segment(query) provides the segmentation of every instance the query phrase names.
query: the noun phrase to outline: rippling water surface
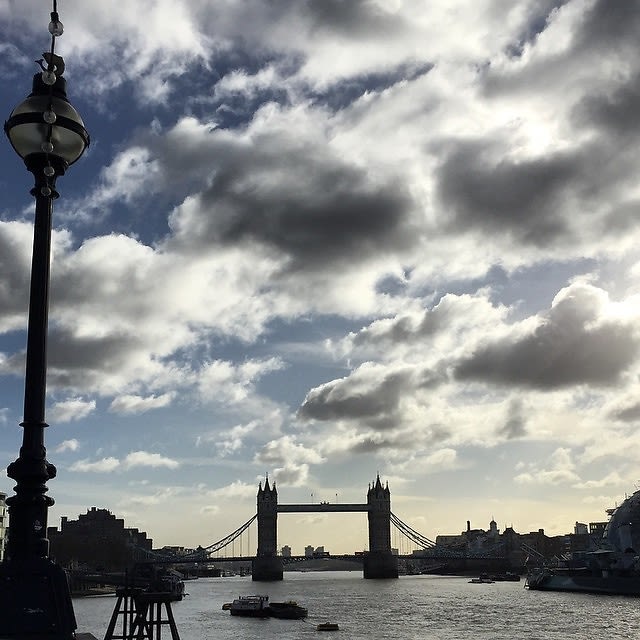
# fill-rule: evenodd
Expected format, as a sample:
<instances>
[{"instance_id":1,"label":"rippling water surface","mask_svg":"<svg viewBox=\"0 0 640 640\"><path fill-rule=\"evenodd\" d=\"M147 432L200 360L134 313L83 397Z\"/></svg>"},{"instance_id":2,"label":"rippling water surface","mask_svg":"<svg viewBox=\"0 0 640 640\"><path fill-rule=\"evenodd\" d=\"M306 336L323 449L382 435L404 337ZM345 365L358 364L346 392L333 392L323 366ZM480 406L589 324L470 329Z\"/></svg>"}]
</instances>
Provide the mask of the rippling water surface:
<instances>
[{"instance_id":1,"label":"rippling water surface","mask_svg":"<svg viewBox=\"0 0 640 640\"><path fill-rule=\"evenodd\" d=\"M181 640L308 639L318 635L316 624L327 621L336 622L341 626L339 632L319 634L321 638L348 639L494 640L509 639L540 640L550 638L605 640L640 637L640 599L631 598L527 591L521 583L470 584L464 577L404 576L396 580L363 580L361 572L286 572L284 581L276 583L253 583L250 577L212 578L186 582L188 597L172 606ZM294 599L310 610L307 620L252 619L233 617L220 607L238 595L268 594L272 600ZM99 640L103 638L115 601L114 596L73 600L79 631L93 633ZM169 639L168 628L164 628L162 637Z\"/></svg>"}]
</instances>

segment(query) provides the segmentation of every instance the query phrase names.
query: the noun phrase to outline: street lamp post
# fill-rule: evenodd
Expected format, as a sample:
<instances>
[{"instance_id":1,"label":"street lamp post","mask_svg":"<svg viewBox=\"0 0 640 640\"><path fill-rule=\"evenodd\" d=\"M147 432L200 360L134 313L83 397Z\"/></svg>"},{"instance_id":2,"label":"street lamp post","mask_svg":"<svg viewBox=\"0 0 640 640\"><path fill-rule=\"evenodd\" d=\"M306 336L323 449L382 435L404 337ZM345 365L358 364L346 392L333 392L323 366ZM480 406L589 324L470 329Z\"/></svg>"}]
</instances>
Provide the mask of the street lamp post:
<instances>
[{"instance_id":1,"label":"street lamp post","mask_svg":"<svg viewBox=\"0 0 640 640\"><path fill-rule=\"evenodd\" d=\"M63 31L54 0L49 29L52 38L50 51L44 54L46 66L40 61L42 72L34 75L32 93L13 110L4 127L11 144L36 180L31 193L35 198L34 234L28 320L24 402L23 439L18 458L8 466L7 475L16 481L15 494L7 499L10 523L7 558L0 566L0 638L48 638L52 640L72 640L76 624L66 577L63 569L49 559L49 542L47 538L47 514L54 501L48 496L46 482L56 476L56 468L47 461L44 441L45 419L46 369L52 202L57 198L56 181L83 153L89 143L89 136L78 113L67 99L63 59L55 54L55 40Z\"/></svg>"}]
</instances>

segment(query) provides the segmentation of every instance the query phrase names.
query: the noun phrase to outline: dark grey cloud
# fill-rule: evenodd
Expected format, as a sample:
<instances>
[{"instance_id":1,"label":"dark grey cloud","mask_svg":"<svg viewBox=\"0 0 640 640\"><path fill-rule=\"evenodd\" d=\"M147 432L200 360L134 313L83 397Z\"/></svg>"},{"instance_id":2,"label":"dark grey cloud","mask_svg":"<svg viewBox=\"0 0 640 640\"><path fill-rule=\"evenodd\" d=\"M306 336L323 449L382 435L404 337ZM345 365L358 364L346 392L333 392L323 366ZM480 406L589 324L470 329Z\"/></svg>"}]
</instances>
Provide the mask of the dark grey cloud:
<instances>
[{"instance_id":1,"label":"dark grey cloud","mask_svg":"<svg viewBox=\"0 0 640 640\"><path fill-rule=\"evenodd\" d=\"M437 333L446 327L447 313L438 312L439 306L431 310L426 310L418 323L414 317L404 316L399 317L385 324L383 328L374 325L361 330L353 338L353 347L414 343L417 340L422 340Z\"/></svg>"},{"instance_id":2,"label":"dark grey cloud","mask_svg":"<svg viewBox=\"0 0 640 640\"><path fill-rule=\"evenodd\" d=\"M437 423L421 425L418 433L404 430L399 419L395 424L395 429L381 430L374 429L374 433L366 432L356 441L348 446L347 453L355 455L365 455L376 454L386 450L414 452L424 447L433 448L450 439L452 435L452 429Z\"/></svg>"},{"instance_id":3,"label":"dark grey cloud","mask_svg":"<svg viewBox=\"0 0 640 640\"><path fill-rule=\"evenodd\" d=\"M298 415L301 419L324 420L346 420L373 419L379 427L388 424L384 418L397 412L403 393L412 386L411 380L412 374L409 369L387 373L378 377L374 376L364 381L358 375L333 381L310 391L298 411Z\"/></svg>"},{"instance_id":4,"label":"dark grey cloud","mask_svg":"<svg viewBox=\"0 0 640 640\"><path fill-rule=\"evenodd\" d=\"M413 388L412 372L409 368L395 371L365 372L359 371L346 378L335 380L309 391L298 411L298 417L304 420L345 420L364 421L371 428L377 431L384 431L398 427L397 415L403 395Z\"/></svg>"},{"instance_id":5,"label":"dark grey cloud","mask_svg":"<svg viewBox=\"0 0 640 640\"><path fill-rule=\"evenodd\" d=\"M515 400L510 403L506 420L503 425L498 428L497 434L511 440L521 438L525 436L527 432L526 425L526 419L523 408L523 403L519 400Z\"/></svg>"},{"instance_id":6,"label":"dark grey cloud","mask_svg":"<svg viewBox=\"0 0 640 640\"><path fill-rule=\"evenodd\" d=\"M629 231L636 224L639 204L636 200L624 200L626 190L636 182L633 168L637 152L634 145L619 146L609 136L601 135L571 151L559 152L533 158L514 159L501 153L492 140L456 141L450 145L436 174L438 196L445 212L443 229L450 233L479 232L493 239L501 238L528 248L567 250L567 257L576 255L576 248L589 241L602 242L606 237L612 241Z\"/></svg>"},{"instance_id":7,"label":"dark grey cloud","mask_svg":"<svg viewBox=\"0 0 640 640\"><path fill-rule=\"evenodd\" d=\"M257 244L287 256L291 270L312 270L328 268L342 262L360 262L386 253L405 250L417 241L410 214L412 203L403 184L399 181L376 182L362 169L348 165L312 144L292 144L287 140L268 137L218 170L210 186L198 199L198 211L190 210L186 220L184 210L175 214L172 221L178 243L191 247L198 246L206 248L212 244L239 245Z\"/></svg>"},{"instance_id":8,"label":"dark grey cloud","mask_svg":"<svg viewBox=\"0 0 640 640\"><path fill-rule=\"evenodd\" d=\"M473 380L510 386L549 389L585 384L600 386L612 386L618 382L625 371L635 360L640 350L640 339L633 326L609 320L598 321L597 302L588 291L576 288L571 295L558 302L539 326L523 337L509 337L489 342L481 346L469 357L457 363L454 368L455 377L460 380Z\"/></svg>"},{"instance_id":9,"label":"dark grey cloud","mask_svg":"<svg viewBox=\"0 0 640 640\"><path fill-rule=\"evenodd\" d=\"M102 337L91 336L81 337L72 335L66 332L54 328L50 333L48 357L50 367L57 368L71 369L79 367L112 369L121 365L121 357L135 345L134 338L121 335L109 335Z\"/></svg>"},{"instance_id":10,"label":"dark grey cloud","mask_svg":"<svg viewBox=\"0 0 640 640\"><path fill-rule=\"evenodd\" d=\"M357 455L363 455L375 454L390 447L391 443L384 439L375 439L371 437L365 437L349 448L349 453Z\"/></svg>"},{"instance_id":11,"label":"dark grey cloud","mask_svg":"<svg viewBox=\"0 0 640 640\"><path fill-rule=\"evenodd\" d=\"M640 71L622 82L611 87L596 87L586 95L582 99L573 110L573 118L575 126L580 127L588 126L600 130L605 134L615 136L618 144L626 145L630 142L635 141L640 134Z\"/></svg>"},{"instance_id":12,"label":"dark grey cloud","mask_svg":"<svg viewBox=\"0 0 640 640\"><path fill-rule=\"evenodd\" d=\"M0 225L0 322L2 317L13 316L18 313L25 313L25 323L28 302L30 263L30 244L28 251L9 230L8 226Z\"/></svg>"},{"instance_id":13,"label":"dark grey cloud","mask_svg":"<svg viewBox=\"0 0 640 640\"><path fill-rule=\"evenodd\" d=\"M76 336L55 327L50 333L48 349L49 384L50 388L83 389L100 387L100 377L110 375L126 375L133 354L143 348L139 339L130 335L108 335L100 337L89 336L83 337Z\"/></svg>"},{"instance_id":14,"label":"dark grey cloud","mask_svg":"<svg viewBox=\"0 0 640 640\"><path fill-rule=\"evenodd\" d=\"M546 246L569 233L569 226L561 214L565 200L582 178L584 168L579 155L569 153L519 161L503 157L495 160L495 152L488 141L482 142L461 141L454 144L437 172L438 192L441 201L450 215L448 228L452 232L464 232L475 228L493 234L508 234L526 245Z\"/></svg>"},{"instance_id":15,"label":"dark grey cloud","mask_svg":"<svg viewBox=\"0 0 640 640\"><path fill-rule=\"evenodd\" d=\"M624 407L612 412L611 416L618 420L625 422L634 422L640 420L640 401L638 403Z\"/></svg>"},{"instance_id":16,"label":"dark grey cloud","mask_svg":"<svg viewBox=\"0 0 640 640\"><path fill-rule=\"evenodd\" d=\"M407 27L405 18L398 13L394 13L384 10L384 5L365 0L324 0L320 2L313 0L281 0L277 3L284 6L290 11L297 10L310 21L310 31L323 30L335 34L353 37L391 34L400 32Z\"/></svg>"},{"instance_id":17,"label":"dark grey cloud","mask_svg":"<svg viewBox=\"0 0 640 640\"><path fill-rule=\"evenodd\" d=\"M623 54L627 52L637 53L637 43L640 36L640 12L636 0L598 0L584 12L584 19L580 22L579 29L574 38L574 49L581 50L597 51L603 54Z\"/></svg>"},{"instance_id":18,"label":"dark grey cloud","mask_svg":"<svg viewBox=\"0 0 640 640\"><path fill-rule=\"evenodd\" d=\"M615 236L622 236L636 231L638 227L638 221L640 218L640 199L632 199L613 206L609 210L606 215L596 227L596 232L600 232L600 237Z\"/></svg>"}]
</instances>

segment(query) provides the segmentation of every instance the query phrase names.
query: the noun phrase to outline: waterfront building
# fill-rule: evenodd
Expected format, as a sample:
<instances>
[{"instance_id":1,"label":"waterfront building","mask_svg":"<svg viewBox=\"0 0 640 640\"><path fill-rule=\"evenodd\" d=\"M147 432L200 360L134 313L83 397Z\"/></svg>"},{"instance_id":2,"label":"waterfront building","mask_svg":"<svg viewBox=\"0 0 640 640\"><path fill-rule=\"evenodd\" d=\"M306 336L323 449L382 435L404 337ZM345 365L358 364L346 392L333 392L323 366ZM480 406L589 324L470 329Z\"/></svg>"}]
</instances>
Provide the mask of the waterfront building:
<instances>
[{"instance_id":1,"label":"waterfront building","mask_svg":"<svg viewBox=\"0 0 640 640\"><path fill-rule=\"evenodd\" d=\"M567 557L573 554L593 551L599 547L606 523L591 523L588 528L586 524L576 522L573 533L555 536L546 536L544 529L522 534L515 532L512 527L506 527L504 533L500 533L495 520L491 519L488 532L482 529L472 529L468 520L466 530L456 535L437 535L436 540L437 546L446 547L456 552L492 556L500 556L508 559L509 565L514 568L521 568L524 564L538 562L543 558L549 559ZM418 557L425 552L416 551L413 555Z\"/></svg>"},{"instance_id":2,"label":"waterfront building","mask_svg":"<svg viewBox=\"0 0 640 640\"><path fill-rule=\"evenodd\" d=\"M593 522L589 523L589 529L590 535L594 538L601 539L604 535L608 522L604 521L605 522Z\"/></svg>"},{"instance_id":3,"label":"waterfront building","mask_svg":"<svg viewBox=\"0 0 640 640\"><path fill-rule=\"evenodd\" d=\"M329 557L330 553L325 550L324 546L320 546L315 548L311 545L307 545L304 550L304 554L306 558L316 558Z\"/></svg>"},{"instance_id":4,"label":"waterfront building","mask_svg":"<svg viewBox=\"0 0 640 640\"><path fill-rule=\"evenodd\" d=\"M466 539L463 532L462 534L445 534L437 535L435 541L438 546L448 548L454 550L458 549L463 550L466 544Z\"/></svg>"},{"instance_id":5,"label":"waterfront building","mask_svg":"<svg viewBox=\"0 0 640 640\"><path fill-rule=\"evenodd\" d=\"M472 529L470 521L467 521L467 526L466 530L457 535L438 535L436 538L436 544L453 550L464 551L480 551L493 546L499 542L499 533L496 522L492 519L490 526L489 533L482 529Z\"/></svg>"},{"instance_id":6,"label":"waterfront building","mask_svg":"<svg viewBox=\"0 0 640 640\"><path fill-rule=\"evenodd\" d=\"M121 571L138 561L147 559L152 549L152 539L148 538L146 533L134 528L125 527L124 520L117 518L109 510L93 507L85 514L81 514L77 520L69 520L65 515L61 519L61 530L51 526L48 530L51 556L65 568L80 568L93 571Z\"/></svg>"},{"instance_id":7,"label":"waterfront building","mask_svg":"<svg viewBox=\"0 0 640 640\"><path fill-rule=\"evenodd\" d=\"M188 547L172 545L166 545L158 549L152 550L159 555L188 556L194 554L196 550Z\"/></svg>"}]
</instances>

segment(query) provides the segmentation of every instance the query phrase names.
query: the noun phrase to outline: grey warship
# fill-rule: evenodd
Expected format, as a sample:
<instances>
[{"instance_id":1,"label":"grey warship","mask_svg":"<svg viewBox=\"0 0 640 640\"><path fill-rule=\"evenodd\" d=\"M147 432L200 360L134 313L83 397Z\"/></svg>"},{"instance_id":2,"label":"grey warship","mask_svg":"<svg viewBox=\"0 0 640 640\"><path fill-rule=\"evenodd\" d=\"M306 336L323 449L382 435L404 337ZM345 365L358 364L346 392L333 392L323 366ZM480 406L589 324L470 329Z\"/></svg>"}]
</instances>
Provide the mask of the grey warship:
<instances>
[{"instance_id":1,"label":"grey warship","mask_svg":"<svg viewBox=\"0 0 640 640\"><path fill-rule=\"evenodd\" d=\"M525 586L532 590L577 592L612 595L640 596L640 491L636 491L618 507L609 511L610 517L604 532L599 549L584 555L583 563L579 566L536 567L529 572Z\"/></svg>"}]
</instances>

